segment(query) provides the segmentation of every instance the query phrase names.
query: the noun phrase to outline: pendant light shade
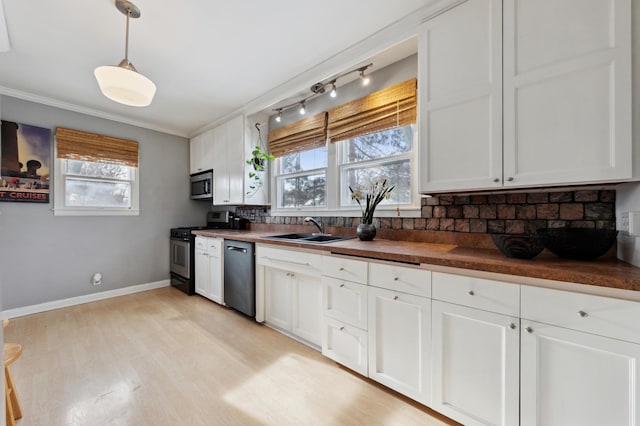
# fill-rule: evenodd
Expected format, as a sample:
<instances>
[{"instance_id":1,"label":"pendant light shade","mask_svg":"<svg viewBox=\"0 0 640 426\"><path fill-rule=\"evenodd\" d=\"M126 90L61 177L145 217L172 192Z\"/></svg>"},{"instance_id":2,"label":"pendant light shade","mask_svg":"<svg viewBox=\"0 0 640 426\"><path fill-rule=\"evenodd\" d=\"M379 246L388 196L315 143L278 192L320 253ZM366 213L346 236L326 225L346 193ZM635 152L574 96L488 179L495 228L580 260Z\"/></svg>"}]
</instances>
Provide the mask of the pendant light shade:
<instances>
[{"instance_id":1,"label":"pendant light shade","mask_svg":"<svg viewBox=\"0 0 640 426\"><path fill-rule=\"evenodd\" d=\"M116 6L121 12L127 16L126 27L125 58L116 66L100 66L95 69L94 73L100 89L104 96L113 101L126 105L138 107L144 107L150 105L156 92L156 86L150 79L139 73L133 65L128 59L128 51L129 17L137 18L141 15L139 9L131 3L125 0L116 0Z\"/></svg>"},{"instance_id":2,"label":"pendant light shade","mask_svg":"<svg viewBox=\"0 0 640 426\"><path fill-rule=\"evenodd\" d=\"M107 66L97 67L94 72L95 76L101 91L105 97L119 103L131 106L142 107L150 105L156 92L156 87L153 82L143 75L131 69L120 66Z\"/></svg>"}]
</instances>

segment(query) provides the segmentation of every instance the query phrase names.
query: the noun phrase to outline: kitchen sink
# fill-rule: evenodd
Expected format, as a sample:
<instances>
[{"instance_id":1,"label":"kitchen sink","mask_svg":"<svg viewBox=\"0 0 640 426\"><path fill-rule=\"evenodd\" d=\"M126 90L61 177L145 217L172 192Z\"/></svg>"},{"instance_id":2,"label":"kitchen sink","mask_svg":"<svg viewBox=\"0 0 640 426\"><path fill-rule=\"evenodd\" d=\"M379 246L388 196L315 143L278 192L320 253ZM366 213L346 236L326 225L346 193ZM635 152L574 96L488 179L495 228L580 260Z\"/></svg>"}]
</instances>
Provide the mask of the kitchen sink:
<instances>
[{"instance_id":1,"label":"kitchen sink","mask_svg":"<svg viewBox=\"0 0 640 426\"><path fill-rule=\"evenodd\" d=\"M312 235L314 234L296 233L290 233L289 234L285 234L269 236L262 237L265 238L282 239L291 240L306 239L314 236Z\"/></svg>"},{"instance_id":2,"label":"kitchen sink","mask_svg":"<svg viewBox=\"0 0 640 426\"><path fill-rule=\"evenodd\" d=\"M278 235L266 236L260 237L266 239L270 239L290 241L295 241L316 244L320 244L333 242L355 238L354 237L340 236L331 235L327 234L316 234L294 233L290 233L288 234L282 234Z\"/></svg>"}]
</instances>

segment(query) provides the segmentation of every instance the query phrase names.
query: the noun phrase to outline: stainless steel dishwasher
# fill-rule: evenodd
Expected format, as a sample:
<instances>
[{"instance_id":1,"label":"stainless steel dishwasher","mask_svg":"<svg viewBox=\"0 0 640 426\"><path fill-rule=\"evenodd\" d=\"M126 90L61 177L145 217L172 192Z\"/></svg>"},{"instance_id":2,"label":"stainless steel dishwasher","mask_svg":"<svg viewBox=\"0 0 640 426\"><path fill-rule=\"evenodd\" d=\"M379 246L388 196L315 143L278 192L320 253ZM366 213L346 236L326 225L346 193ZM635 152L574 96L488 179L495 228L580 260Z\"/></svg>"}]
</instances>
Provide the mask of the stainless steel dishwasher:
<instances>
[{"instance_id":1,"label":"stainless steel dishwasher","mask_svg":"<svg viewBox=\"0 0 640 426\"><path fill-rule=\"evenodd\" d=\"M251 317L255 317L255 280L254 243L245 242L225 239L224 244L224 302L228 306Z\"/></svg>"}]
</instances>

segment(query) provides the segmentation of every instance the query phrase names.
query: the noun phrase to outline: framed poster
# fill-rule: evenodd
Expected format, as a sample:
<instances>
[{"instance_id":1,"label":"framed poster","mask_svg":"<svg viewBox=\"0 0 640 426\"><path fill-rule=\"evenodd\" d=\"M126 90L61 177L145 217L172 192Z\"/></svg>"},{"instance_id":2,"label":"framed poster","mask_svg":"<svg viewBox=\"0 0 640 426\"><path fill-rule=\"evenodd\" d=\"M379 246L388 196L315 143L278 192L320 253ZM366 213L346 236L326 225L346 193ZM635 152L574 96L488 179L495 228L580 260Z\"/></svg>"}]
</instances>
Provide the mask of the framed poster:
<instances>
[{"instance_id":1,"label":"framed poster","mask_svg":"<svg viewBox=\"0 0 640 426\"><path fill-rule=\"evenodd\" d=\"M49 203L50 178L51 130L44 128L2 120L1 124L0 201L17 202L26 202Z\"/></svg>"}]
</instances>

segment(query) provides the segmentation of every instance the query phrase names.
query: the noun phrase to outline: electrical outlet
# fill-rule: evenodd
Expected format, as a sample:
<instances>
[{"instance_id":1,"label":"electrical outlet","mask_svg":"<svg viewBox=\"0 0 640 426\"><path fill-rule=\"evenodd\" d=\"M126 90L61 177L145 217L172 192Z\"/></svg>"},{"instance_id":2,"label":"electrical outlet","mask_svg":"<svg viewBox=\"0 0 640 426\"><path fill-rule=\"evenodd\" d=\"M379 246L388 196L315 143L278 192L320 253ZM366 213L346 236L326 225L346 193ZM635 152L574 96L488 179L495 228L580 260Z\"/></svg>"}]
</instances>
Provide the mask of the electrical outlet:
<instances>
[{"instance_id":1,"label":"electrical outlet","mask_svg":"<svg viewBox=\"0 0 640 426\"><path fill-rule=\"evenodd\" d=\"M102 274L100 273L96 273L92 276L91 281L94 286L96 286L102 284Z\"/></svg>"},{"instance_id":2,"label":"electrical outlet","mask_svg":"<svg viewBox=\"0 0 640 426\"><path fill-rule=\"evenodd\" d=\"M622 212L616 225L617 230L623 232L628 232L629 230L629 219L630 213L628 212Z\"/></svg>"}]
</instances>

